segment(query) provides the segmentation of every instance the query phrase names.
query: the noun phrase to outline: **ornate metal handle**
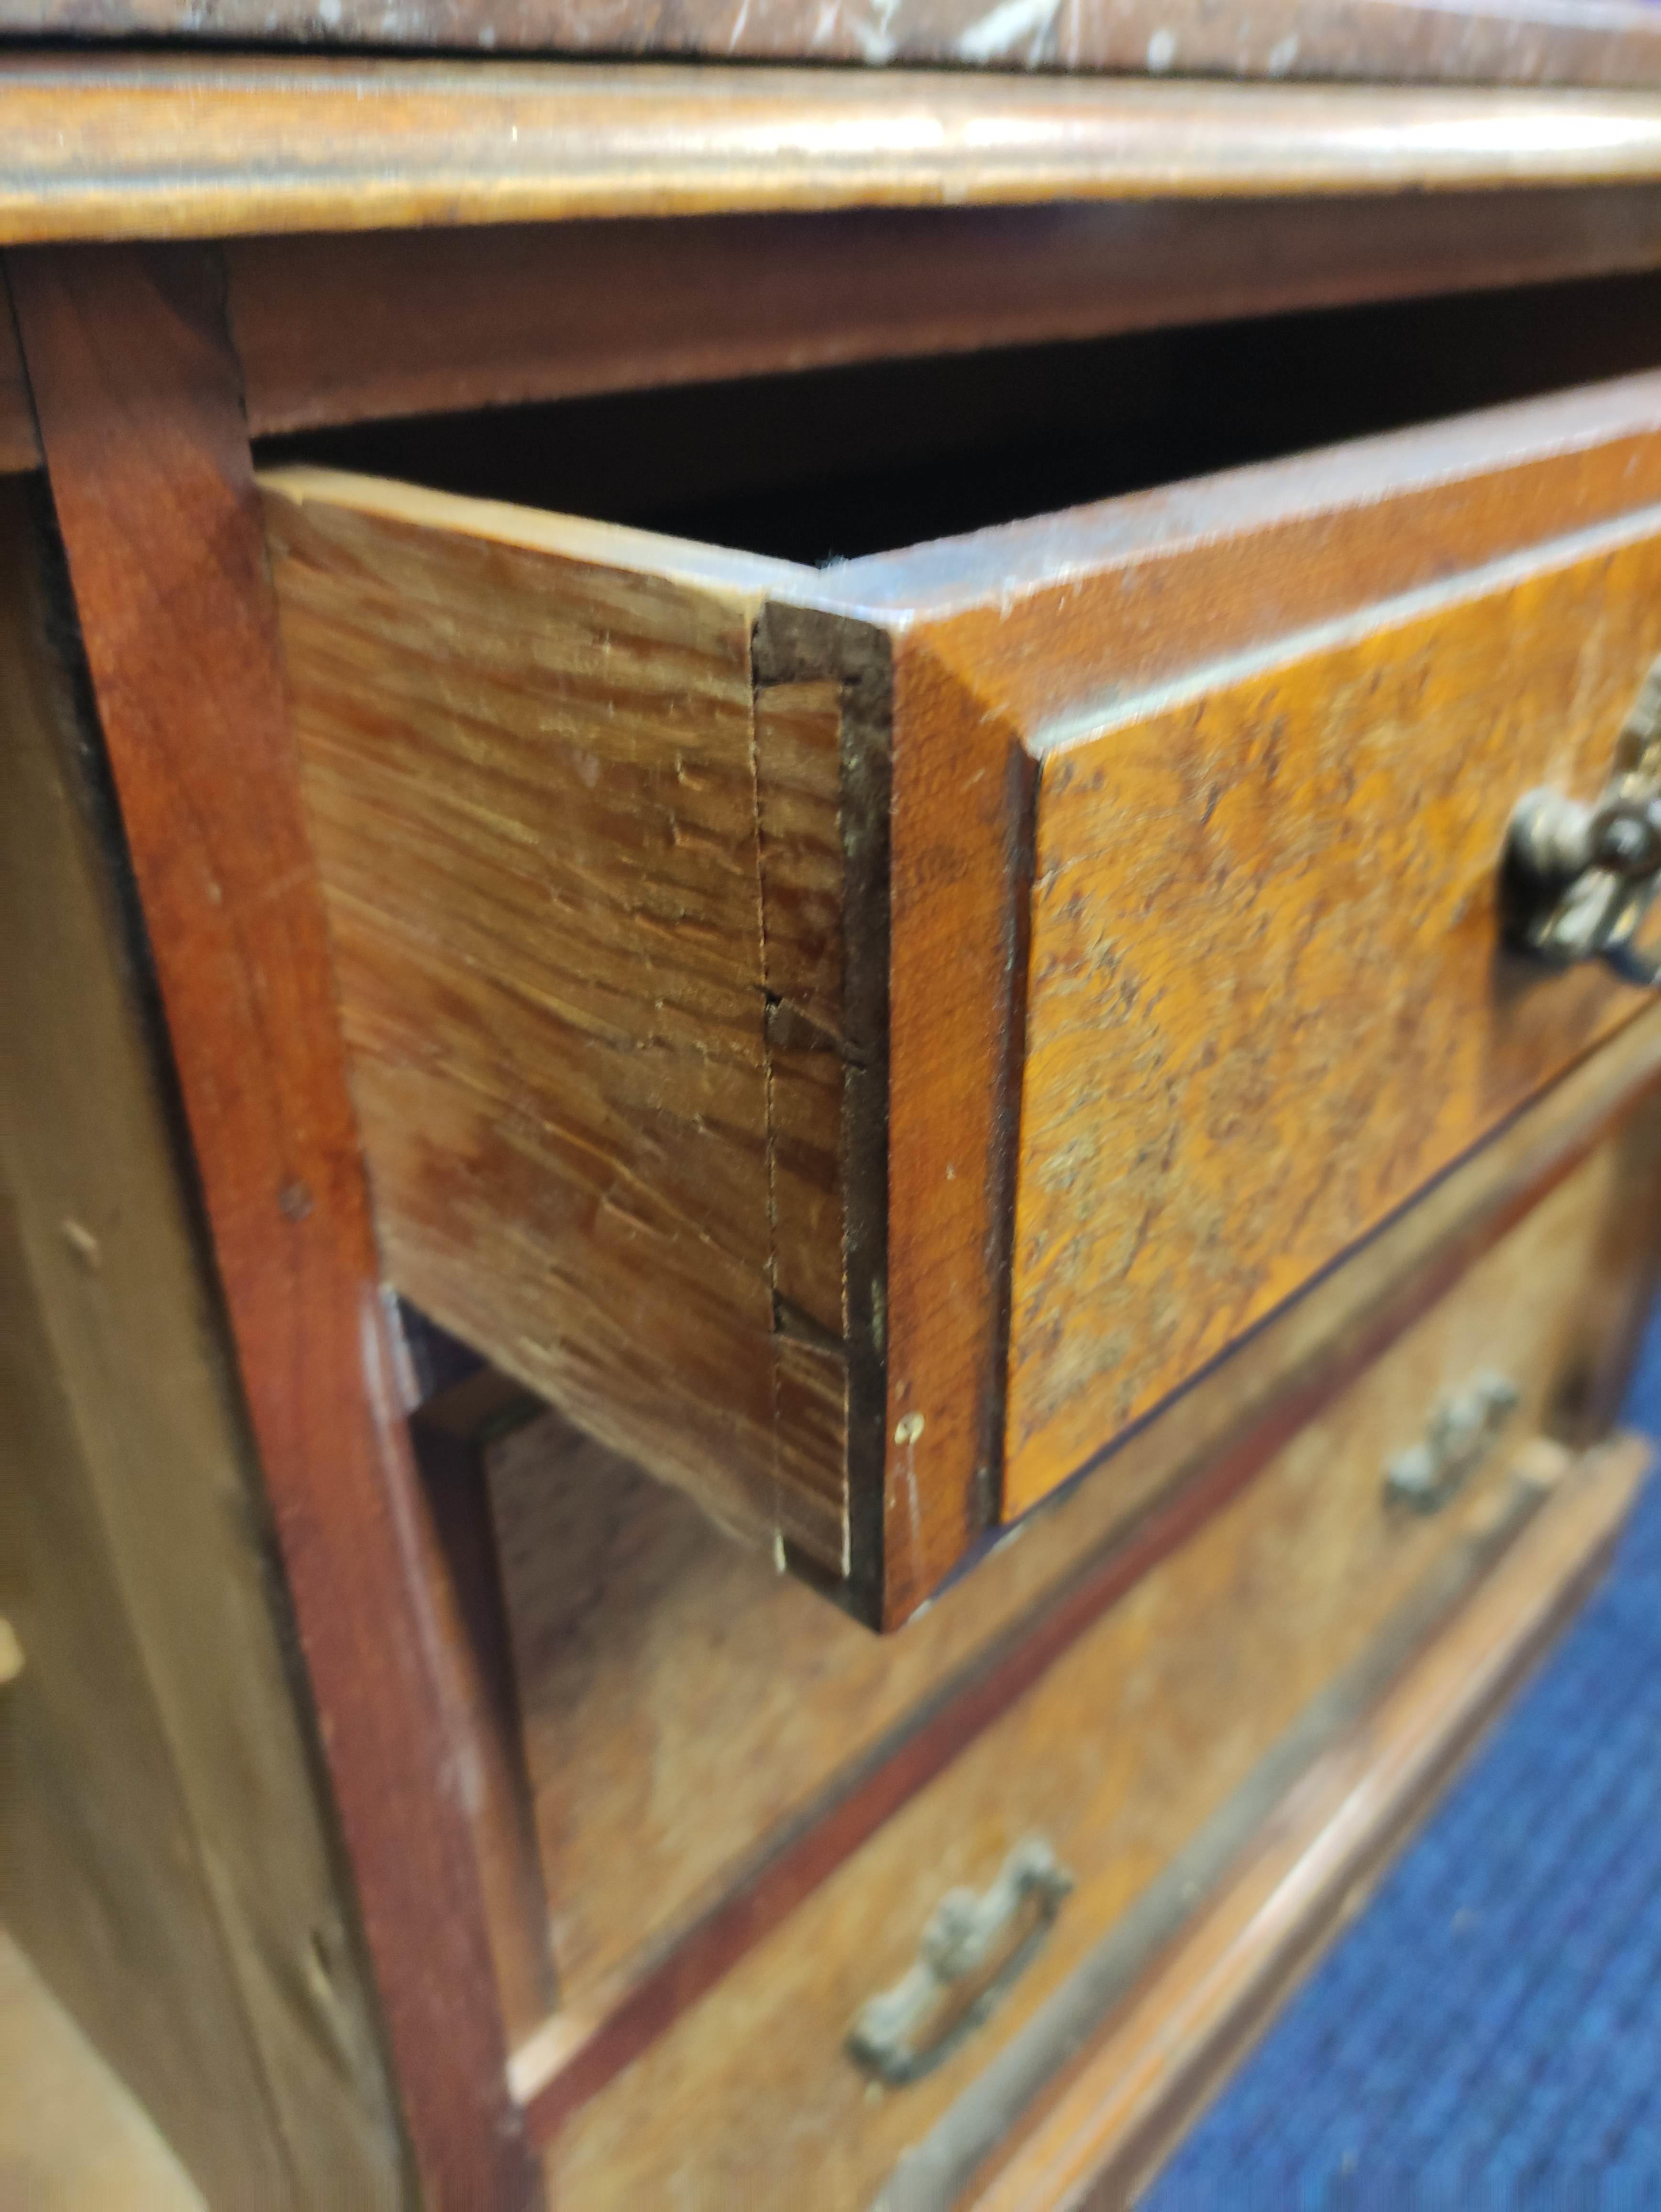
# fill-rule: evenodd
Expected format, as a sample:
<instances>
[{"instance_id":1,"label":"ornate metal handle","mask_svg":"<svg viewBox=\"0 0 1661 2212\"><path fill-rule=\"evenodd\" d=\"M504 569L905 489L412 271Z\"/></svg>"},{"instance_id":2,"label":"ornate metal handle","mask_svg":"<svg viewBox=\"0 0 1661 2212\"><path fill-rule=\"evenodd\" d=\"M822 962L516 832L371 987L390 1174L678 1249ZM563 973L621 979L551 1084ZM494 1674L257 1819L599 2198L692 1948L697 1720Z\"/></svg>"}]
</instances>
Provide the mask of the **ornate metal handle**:
<instances>
[{"instance_id":1,"label":"ornate metal handle","mask_svg":"<svg viewBox=\"0 0 1661 2212\"><path fill-rule=\"evenodd\" d=\"M1483 1371L1463 1389L1439 1406L1432 1416L1422 1441L1390 1458L1385 1468L1386 1495L1422 1513L1432 1513L1444 1506L1482 1462L1520 1398L1515 1385L1503 1375Z\"/></svg>"},{"instance_id":2,"label":"ornate metal handle","mask_svg":"<svg viewBox=\"0 0 1661 2212\"><path fill-rule=\"evenodd\" d=\"M1502 870L1502 899L1507 941L1555 966L1600 958L1626 981L1646 988L1661 988L1661 963L1637 949L1633 940L1661 884L1661 665L1652 665L1618 739L1612 774L1599 800L1588 805L1546 787L1530 792L1518 802L1509 824Z\"/></svg>"},{"instance_id":3,"label":"ornate metal handle","mask_svg":"<svg viewBox=\"0 0 1661 2212\"><path fill-rule=\"evenodd\" d=\"M1047 1842L1035 1836L1019 1844L990 1886L979 1894L965 1888L953 1889L942 1899L922 1932L918 1960L895 1986L867 2001L849 2029L846 2046L856 2063L889 2087L903 2086L930 2073L986 2019L1041 1945L1074 1881Z\"/></svg>"}]
</instances>

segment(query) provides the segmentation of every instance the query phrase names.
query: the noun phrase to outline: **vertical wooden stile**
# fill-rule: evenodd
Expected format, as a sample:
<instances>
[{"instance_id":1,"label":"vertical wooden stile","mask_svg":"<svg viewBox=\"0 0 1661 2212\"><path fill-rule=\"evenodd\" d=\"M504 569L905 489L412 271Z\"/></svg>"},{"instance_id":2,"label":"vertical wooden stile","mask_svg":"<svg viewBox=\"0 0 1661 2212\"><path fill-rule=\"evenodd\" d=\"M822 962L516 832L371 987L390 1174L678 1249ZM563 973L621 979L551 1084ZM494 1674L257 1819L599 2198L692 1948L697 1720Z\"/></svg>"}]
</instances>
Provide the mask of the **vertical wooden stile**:
<instances>
[{"instance_id":1,"label":"vertical wooden stile","mask_svg":"<svg viewBox=\"0 0 1661 2212\"><path fill-rule=\"evenodd\" d=\"M447 1619L397 1392L358 1136L349 1096L321 898L301 816L269 573L220 270L209 250L119 246L9 255L7 269L91 680L152 948L243 1389L265 1472L423 2191L434 2204L519 2209L540 2192L505 2075L506 2051L478 1866L460 1788L470 1752Z\"/></svg>"}]
</instances>

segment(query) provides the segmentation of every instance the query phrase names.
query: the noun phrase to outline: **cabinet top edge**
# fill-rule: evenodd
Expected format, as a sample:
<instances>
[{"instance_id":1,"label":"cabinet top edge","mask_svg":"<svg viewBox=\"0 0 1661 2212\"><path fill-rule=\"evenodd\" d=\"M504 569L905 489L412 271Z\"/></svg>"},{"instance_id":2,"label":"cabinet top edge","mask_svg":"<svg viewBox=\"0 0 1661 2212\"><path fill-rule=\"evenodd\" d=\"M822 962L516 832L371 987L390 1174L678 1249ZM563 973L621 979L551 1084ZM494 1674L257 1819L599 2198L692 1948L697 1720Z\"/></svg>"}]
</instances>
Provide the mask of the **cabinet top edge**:
<instances>
[{"instance_id":1,"label":"cabinet top edge","mask_svg":"<svg viewBox=\"0 0 1661 2212\"><path fill-rule=\"evenodd\" d=\"M0 132L9 152L0 190L0 245L380 229L618 216L1160 198L1281 198L1652 182L1661 178L1661 93L1209 82L947 71L176 54L12 52L0 58ZM1661 23L1656 26L1654 81L1661 86Z\"/></svg>"}]
</instances>

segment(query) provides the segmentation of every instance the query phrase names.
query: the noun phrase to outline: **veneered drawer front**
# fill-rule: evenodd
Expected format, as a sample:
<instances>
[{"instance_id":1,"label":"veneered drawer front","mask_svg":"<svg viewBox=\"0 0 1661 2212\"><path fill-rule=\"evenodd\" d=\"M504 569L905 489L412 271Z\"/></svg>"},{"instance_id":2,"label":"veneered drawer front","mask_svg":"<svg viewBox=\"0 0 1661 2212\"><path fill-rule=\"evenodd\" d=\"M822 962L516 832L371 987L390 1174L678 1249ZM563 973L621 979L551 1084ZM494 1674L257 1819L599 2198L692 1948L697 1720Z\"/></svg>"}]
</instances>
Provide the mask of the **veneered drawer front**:
<instances>
[{"instance_id":1,"label":"veneered drawer front","mask_svg":"<svg viewBox=\"0 0 1661 2212\"><path fill-rule=\"evenodd\" d=\"M891 2169L1293 1727L1308 1706L1422 1607L1429 1577L1470 1573L1528 1498L1517 1455L1577 1392L1586 1355L1644 1279L1648 1263L1632 1222L1652 1200L1652 1132L1603 1147L1561 1184L1335 1404L1281 1451L1262 1475L1085 1632L1024 1697L900 1811L632 2066L569 2119L548 2154L554 2193L575 2212L621 2203L674 2203L692 2212L794 2201L824 2212L868 2206ZM955 1885L984 1892L1024 1838L1041 1837L1074 1881L1047 1937L983 2025L920 2080L879 2090L843 2046L859 2008L902 1980L940 1898ZM1441 1511L1426 1516L1388 1501L1385 1468L1421 1439L1436 1409L1490 1374L1512 1377L1521 1397L1482 1463Z\"/></svg>"},{"instance_id":2,"label":"veneered drawer front","mask_svg":"<svg viewBox=\"0 0 1661 2212\"><path fill-rule=\"evenodd\" d=\"M1489 1131L1639 1004L1597 969L1545 974L1499 950L1495 866L1515 801L1537 785L1593 794L1609 775L1616 733L1661 643L1661 513L1648 511L1394 601L1076 724L1041 732L1012 1300L1005 1514L1021 1512Z\"/></svg>"},{"instance_id":3,"label":"veneered drawer front","mask_svg":"<svg viewBox=\"0 0 1661 2212\"><path fill-rule=\"evenodd\" d=\"M1501 953L1494 886L1512 804L1542 781L1590 798L1661 635L1661 377L1640 379L824 572L367 479L300 470L267 479L267 514L307 799L329 901L353 1078L389 1268L399 1290L579 1420L882 1626L904 1620L987 1534L1074 1474L1633 1015L1635 997L1600 971L1544 977Z\"/></svg>"}]
</instances>

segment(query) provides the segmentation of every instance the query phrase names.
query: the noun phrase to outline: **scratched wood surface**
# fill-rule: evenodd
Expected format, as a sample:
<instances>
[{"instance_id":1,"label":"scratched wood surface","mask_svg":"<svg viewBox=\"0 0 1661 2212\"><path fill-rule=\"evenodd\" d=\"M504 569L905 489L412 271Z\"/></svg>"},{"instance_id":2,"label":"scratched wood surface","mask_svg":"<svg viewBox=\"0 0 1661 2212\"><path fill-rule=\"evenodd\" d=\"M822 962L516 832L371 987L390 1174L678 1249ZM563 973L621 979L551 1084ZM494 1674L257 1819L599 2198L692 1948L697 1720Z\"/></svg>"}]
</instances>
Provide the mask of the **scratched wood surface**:
<instances>
[{"instance_id":1,"label":"scratched wood surface","mask_svg":"<svg viewBox=\"0 0 1661 2212\"><path fill-rule=\"evenodd\" d=\"M192 237L778 210L1443 191L1655 181L1661 174L1661 115L1646 93L1143 82L1043 74L584 64L113 53L18 53L0 60L0 135L8 150L0 186L0 242L13 245L106 237ZM1661 31L1646 6L1632 11L1654 82L1661 82Z\"/></svg>"},{"instance_id":2,"label":"scratched wood surface","mask_svg":"<svg viewBox=\"0 0 1661 2212\"><path fill-rule=\"evenodd\" d=\"M1617 1125L1633 1188L1644 1186L1653 1111L1635 1106L1661 1075L1661 1010L1650 1010L1529 1113L1145 1428L1116 1456L1111 1474L1072 1486L946 1591L896 1639L875 1640L721 1537L691 1504L549 1413L485 1447L509 1599L526 1748L566 2002L514 2062L539 2128L603 2085L1024 1692L1112 1603L1262 1468L1305 1421L1318 1415ZM1577 1443L1606 1427L1629 1348L1623 1323L1640 1310L1630 1252L1602 1270L1617 1310L1581 1308L1585 1337L1573 1401L1557 1407L1555 1426ZM1634 1206L1628 1233L1647 1236L1647 1217Z\"/></svg>"},{"instance_id":3,"label":"scratched wood surface","mask_svg":"<svg viewBox=\"0 0 1661 2212\"><path fill-rule=\"evenodd\" d=\"M1118 1602L1025 1694L611 2085L569 2118L547 2159L559 2202L575 2207L675 2197L692 2212L793 2192L820 2212L867 2204L897 2158L962 2091L1342 1669L1357 1658L1437 1563L1504 1512L1512 1490L1510 1458L1573 1388L1588 1346L1581 1297L1618 1280L1629 1297L1648 1280L1654 1212L1653 1145L1646 1188L1619 1146L1590 1158L1226 1508ZM983 1887L1022 1836L1044 1834L1078 1880L1048 1943L984 2028L921 2083L874 2097L841 2047L857 2005L905 1972L929 1913L951 1886ZM1524 1401L1490 1468L1441 1516L1403 1516L1385 1508L1381 1473L1389 1455L1415 1440L1433 1407L1486 1367L1514 1376ZM702 1797L677 1789L660 1766L652 1797L625 1816L631 1836L690 1815ZM566 1810L567 1844L594 1808Z\"/></svg>"},{"instance_id":4,"label":"scratched wood surface","mask_svg":"<svg viewBox=\"0 0 1661 2212\"><path fill-rule=\"evenodd\" d=\"M773 1491L766 1074L757 895L749 635L753 608L739 569L725 591L621 568L454 526L445 502L407 501L392 514L349 504L350 488L302 475L276 478L265 507L309 823L327 890L356 1102L373 1171L386 1261L399 1288L453 1333L505 1348L508 1365L623 1449L649 1448L664 1473L704 1484L711 1506L743 1530L772 1528Z\"/></svg>"},{"instance_id":5,"label":"scratched wood surface","mask_svg":"<svg viewBox=\"0 0 1661 2212\"><path fill-rule=\"evenodd\" d=\"M140 34L249 41L663 55L884 64L898 62L1242 76L1650 85L1661 79L1653 18L1634 0L1255 0L1250 7L1208 0L1046 0L986 6L986 0L843 0L828 9L790 0L627 0L599 13L572 0L345 0L326 14L288 0L216 0L206 9L179 0L4 0L0 29L24 34L94 38Z\"/></svg>"},{"instance_id":6,"label":"scratched wood surface","mask_svg":"<svg viewBox=\"0 0 1661 2212\"><path fill-rule=\"evenodd\" d=\"M920 1528L905 1564L925 1589L963 1553L965 1504L985 1448L964 1429L964 1407L1010 1388L1002 1510L1023 1509L1110 1443L1132 1403L1144 1410L1193 1373L1208 1321L1168 1364L1152 1315L1172 1310L1162 1287L1164 1225L1109 1199L1115 1174L1157 1176L1159 1157L1227 1111L1232 1063L1222 1058L1163 1115L1148 1069L1161 1011L1146 1001L1126 1014L1110 988L1111 945L1134 931L1157 937L1163 914L1122 912L1104 884L1111 923L1096 921L1097 967L1070 968L1047 937L1075 919L1051 878L1068 857L1060 797L1090 763L1110 785L1116 738L1088 744L1134 690L1192 676L1192 716L1248 677L1204 672L1309 627L1352 616L1364 637L1384 601L1635 511L1661 493L1661 380L1644 376L825 570L822 587L910 619L896 702L890 1176L889 1434L915 1413ZM1616 985L1577 975L1524 991L1495 970L1493 907L1481 896L1527 747L1530 775L1552 763L1595 789L1628 702L1657 647L1639 573L1649 557L1643 523L1633 526L1629 600L1601 608L1580 660L1569 584L1546 580L1566 568L1588 581L1602 554L1541 553L1537 602L1515 580L1465 590L1476 626L1464 632L1449 584L1447 685L1479 684L1486 651L1491 696L1475 713L1501 715L1522 749L1476 793L1463 834L1433 809L1417 867L1439 849L1459 885L1444 902L1405 903L1390 925L1434 963L1459 900L1467 900L1461 1004L1481 1006L1490 1046L1510 1038L1542 1083L1633 1008ZM1272 1243L1288 1234L1260 1212L1284 1178L1349 1141L1335 1115L1315 1148L1305 1133L1318 1100L1281 1098L1237 1123L1230 1218L1190 1225L1229 1249L1252 1213ZM1287 884L1287 925L1310 931L1329 1019L1356 1006L1346 959L1365 960L1354 900L1378 895L1379 877L1340 865L1323 884ZM1232 942L1172 984L1195 1010L1195 1043L1273 980ZM1487 1063L1470 1064L1463 1123L1434 1165L1488 1132L1526 1095ZM1171 882L1193 887L1187 932L1208 894L1204 787L1165 817L1183 852ZM1119 1089L1142 1086L1153 1158L1142 1162L1098 1139ZM1346 813L1333 783L1314 836L1344 842L1392 787L1378 774ZM1403 837L1413 802L1414 708L1399 691L1393 744ZM1020 1256L1006 1244L1005 1145L1019 1142ZM1124 1305L1142 1350L1099 1324L1129 1259L1138 1270ZM1387 690L1413 617L1402 611L1368 669ZM1341 1172L1389 1177L1396 1138L1383 1134L1371 1169L1352 1151ZM1424 1153L1401 1163L1400 1200L1435 1169ZM1143 823L1126 813L1121 859L1129 868ZM1357 1232L1329 1213L1329 1260ZM1045 1299L1050 1269L1067 1275L1072 1297ZM1524 635L1503 621L1527 608L1545 621ZM1174 975L1189 945L1173 929L1166 971ZM1370 726L1365 696L1351 687L1355 729ZM1597 637L1628 653L1617 679ZM1069 1042L1046 1061L1051 1017ZM1249 711L1223 744L1250 744ZM1029 903L1022 871L1039 865Z\"/></svg>"},{"instance_id":7,"label":"scratched wood surface","mask_svg":"<svg viewBox=\"0 0 1661 2212\"><path fill-rule=\"evenodd\" d=\"M767 1187L774 1334L775 1420L782 1488L822 1498L833 1516L835 1552L818 1555L841 1577L849 1567L847 1462L848 1435L843 1149L843 867L841 832L842 684L832 676L756 686L753 709L768 1134Z\"/></svg>"},{"instance_id":8,"label":"scratched wood surface","mask_svg":"<svg viewBox=\"0 0 1661 2212\"><path fill-rule=\"evenodd\" d=\"M1640 377L857 562L825 571L825 586L912 617L909 650L942 671L913 715L897 715L894 908L910 869L938 926L937 957L906 974L904 933L896 932L890 1236L895 1254L934 1247L928 1276L946 1294L927 1309L891 1298L890 1405L958 1419L965 1372L988 1376L1004 1326L998 1277L984 1273L989 1192L952 1237L945 1215L964 1202L944 1172L971 1147L989 1160L1007 1108L1002 1054L984 1048L958 1063L956 1089L928 1115L908 1115L902 1066L913 1021L925 1036L936 1000L948 990L987 1006L1007 993L1011 1023L1030 1012L1011 987L1007 882L995 869L947 863L966 838L965 810L952 798L904 813L908 757L927 767L1002 726L1008 753L1044 777L1076 758L1059 740L1115 719L1098 701L1192 675L1199 709L1210 688L1204 670L1273 641L1640 508L1661 490L1661 380ZM1074 1273L1075 1304L1033 1308L1013 1315L1007 1371L1018 1392L1084 1370L1086 1398L1116 1351L1096 1329L1096 1291L1112 1297L1113 1239L1135 1225L1105 1213L1085 1224L1104 1271ZM1110 1176L1116 1159L1095 1146L1087 1094L1131 1079L1145 1036L1082 981L1069 1004L1101 1009L1104 1060L1073 1095L1080 1119L1051 1146L1031 1091L1021 1098L1022 1219L1043 1224L1033 1210L1047 1175L1065 1195L1074 1138ZM1542 1076L1556 1049L1543 1033L1564 1024L1559 1066L1633 1003L1614 986L1571 976L1541 992L1500 993L1491 909L1477 902L1466 922L1480 980L1515 1036L1538 1023ZM959 1550L965 1453L952 1439L938 1519L926 1523L921 1557L943 1565ZM1031 1503L1060 1472L1035 1435L1030 1475L1015 1466L1029 1439L1011 1427L1005 1510ZM1594 788L1629 695L1612 683L1603 695L1601 737L1574 725ZM1269 1150L1254 1125L1250 1172L1232 1187L1244 1207L1275 1186L1289 1156ZM1624 681L1636 686L1652 652L1641 602L1608 613L1632 625ZM1574 638L1539 631L1526 644L1573 693ZM1202 1023L1223 1018L1229 994L1262 988L1232 949ZM1120 1364L1094 1401L1104 1417L1079 1451L1088 1457L1116 1432L1108 1403L1129 1378ZM1467 1143L1507 1109L1478 1072ZM1559 740L1552 716L1570 708L1561 691L1533 726L1542 763ZM1507 634L1506 665L1491 672L1496 701L1528 669ZM1142 1297L1159 1305L1157 1237L1139 1255ZM1153 1351L1143 1406L1182 1378ZM1187 1107L1227 1097L1227 1062ZM1351 879L1323 937L1335 959ZM1077 1250L1053 1223L1052 1258L1067 1267ZM1027 1247L1028 1289L1042 1301L1037 1249ZM1497 854L1505 806L1491 789L1493 848ZM932 1310L935 1326L909 1334L910 1310ZM1154 918L1128 915L1114 927L1158 928ZM1427 947L1440 942L1433 909L1426 909ZM1335 1007L1354 1003L1335 966ZM1030 911L1035 927L1044 913L1041 878ZM935 1496L935 1469L924 1465L922 1496ZM1286 1141L1295 1153L1305 1140L1288 1118ZM1161 1122L1158 1150L1182 1131ZM1045 981L1035 939L1031 974ZM1477 653L1454 664L1475 677ZM1549 555L1542 574L1574 558Z\"/></svg>"}]
</instances>

